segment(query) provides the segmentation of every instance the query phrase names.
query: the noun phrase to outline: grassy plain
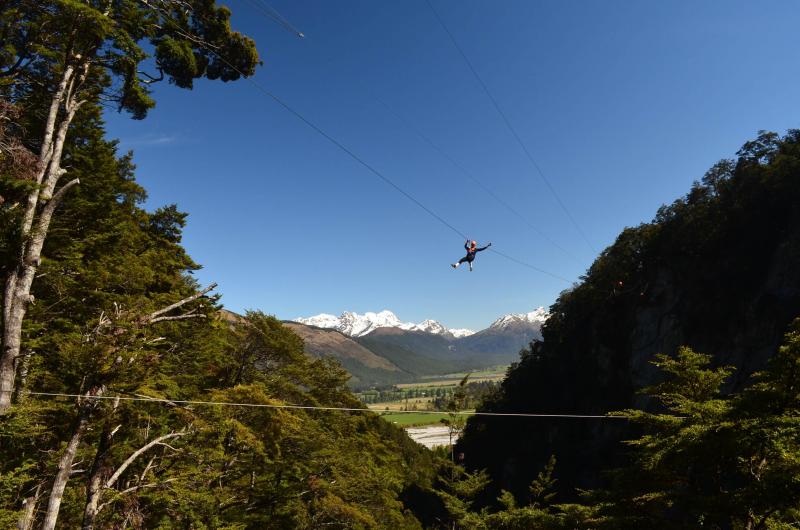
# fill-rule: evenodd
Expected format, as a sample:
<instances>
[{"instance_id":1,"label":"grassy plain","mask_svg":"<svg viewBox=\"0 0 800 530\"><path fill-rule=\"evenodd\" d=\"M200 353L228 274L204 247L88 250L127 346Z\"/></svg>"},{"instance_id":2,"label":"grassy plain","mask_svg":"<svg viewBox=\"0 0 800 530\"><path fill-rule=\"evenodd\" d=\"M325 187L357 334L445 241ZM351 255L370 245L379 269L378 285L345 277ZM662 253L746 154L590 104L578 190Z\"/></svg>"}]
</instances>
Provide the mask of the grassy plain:
<instances>
[{"instance_id":1,"label":"grassy plain","mask_svg":"<svg viewBox=\"0 0 800 530\"><path fill-rule=\"evenodd\" d=\"M408 413L387 413L380 415L385 420L403 427L421 426L439 424L441 419L449 417L447 412L431 414L426 414L410 412ZM460 417L464 420L469 416L461 413Z\"/></svg>"},{"instance_id":2,"label":"grassy plain","mask_svg":"<svg viewBox=\"0 0 800 530\"><path fill-rule=\"evenodd\" d=\"M426 410L432 407L427 404L432 403L433 398L429 397L419 397L400 400L375 403L368 404L368 408L375 411L385 411L383 410L396 411L405 410L407 406L410 410Z\"/></svg>"},{"instance_id":3,"label":"grassy plain","mask_svg":"<svg viewBox=\"0 0 800 530\"><path fill-rule=\"evenodd\" d=\"M406 390L411 389L420 389L455 386L459 384L467 373L456 373L454 374L448 374L440 376L426 376L423 381L412 383L406 383L395 385L400 389ZM500 381L505 377L507 366L498 367L470 373L469 382L492 381Z\"/></svg>"},{"instance_id":4,"label":"grassy plain","mask_svg":"<svg viewBox=\"0 0 800 530\"><path fill-rule=\"evenodd\" d=\"M420 382L405 384L398 384L397 389L404 391L415 390L426 395L422 395L396 400L372 403L368 405L369 409L379 413L385 420L404 427L432 425L440 423L441 419L449 415L445 412L434 414L414 412L414 410L424 411L432 408L436 390L439 389L457 386L467 373L454 373L438 376L431 376ZM498 366L475 372L470 373L470 382L491 381L501 381L505 375L508 366Z\"/></svg>"}]
</instances>

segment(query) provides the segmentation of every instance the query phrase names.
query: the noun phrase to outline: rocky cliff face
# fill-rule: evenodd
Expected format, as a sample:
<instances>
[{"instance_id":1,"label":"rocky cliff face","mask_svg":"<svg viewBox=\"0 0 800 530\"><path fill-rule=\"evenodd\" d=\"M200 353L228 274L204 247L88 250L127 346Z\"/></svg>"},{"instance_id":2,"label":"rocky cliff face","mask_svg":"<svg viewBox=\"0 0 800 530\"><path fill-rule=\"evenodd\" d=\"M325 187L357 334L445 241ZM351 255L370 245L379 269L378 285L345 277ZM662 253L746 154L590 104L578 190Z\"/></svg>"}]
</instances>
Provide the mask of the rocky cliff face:
<instances>
[{"instance_id":1,"label":"rocky cliff face","mask_svg":"<svg viewBox=\"0 0 800 530\"><path fill-rule=\"evenodd\" d=\"M615 243L598 257L582 284L563 294L551 308L551 315L542 330L544 341L531 349L511 371L498 396L484 406L488 411L599 414L634 406L650 407L637 391L655 381L656 371L650 363L656 353L673 354L681 344L712 355L716 364L736 366L737 371L727 384L728 390L738 389L774 354L789 323L800 314L800 166L800 133L792 133L782 140L768 135L745 145L736 161L721 162L684 198L660 210L653 222L623 231ZM557 473L563 496L574 494L574 488L592 488L602 483L602 470L613 467L624 458L624 446L618 442L634 435L623 420L529 419L513 422L496 418L471 419L460 445L470 468L487 468L494 479L494 493L503 487L521 494L552 453L559 459Z\"/></svg>"}]
</instances>

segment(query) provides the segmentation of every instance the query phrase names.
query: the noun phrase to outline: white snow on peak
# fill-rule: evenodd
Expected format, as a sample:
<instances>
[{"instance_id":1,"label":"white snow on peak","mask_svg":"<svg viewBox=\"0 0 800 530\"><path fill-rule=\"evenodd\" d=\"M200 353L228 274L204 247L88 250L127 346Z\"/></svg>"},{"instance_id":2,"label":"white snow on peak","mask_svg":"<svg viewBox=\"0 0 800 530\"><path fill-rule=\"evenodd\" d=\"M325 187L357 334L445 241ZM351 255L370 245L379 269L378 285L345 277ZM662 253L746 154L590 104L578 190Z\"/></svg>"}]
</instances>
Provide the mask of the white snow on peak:
<instances>
[{"instance_id":1,"label":"white snow on peak","mask_svg":"<svg viewBox=\"0 0 800 530\"><path fill-rule=\"evenodd\" d=\"M541 325L541 324L545 322L549 316L548 312L544 307L540 307L530 313L512 314L506 315L495 320L490 326L490 328L504 328L514 323L521 322Z\"/></svg>"},{"instance_id":2,"label":"white snow on peak","mask_svg":"<svg viewBox=\"0 0 800 530\"><path fill-rule=\"evenodd\" d=\"M392 312L387 309L378 313L367 312L362 315L346 311L339 317L328 314L322 314L306 318L298 318L294 321L304 324L324 328L335 329L349 336L358 337L366 335L379 328L386 327L437 334L458 338L470 335L475 331L463 329L450 330L437 321L431 320L426 320L418 324L403 322Z\"/></svg>"},{"instance_id":3,"label":"white snow on peak","mask_svg":"<svg viewBox=\"0 0 800 530\"><path fill-rule=\"evenodd\" d=\"M363 314L347 311L338 316L323 313L312 317L295 319L296 322L317 327L337 330L346 335L353 337L360 337L368 334L379 328L396 328L404 330L423 332L456 339L474 335L475 331L467 329L449 329L437 321L429 319L419 323L402 322L392 311L384 310L379 312L367 312ZM550 315L544 307L540 307L528 313L510 314L500 317L490 325L488 329L503 329L516 323L525 323L539 325L543 324Z\"/></svg>"},{"instance_id":4,"label":"white snow on peak","mask_svg":"<svg viewBox=\"0 0 800 530\"><path fill-rule=\"evenodd\" d=\"M366 312L363 316L353 312L344 312L339 319L339 325L337 328L342 332L350 336L362 336L382 327L397 327L405 330L405 326L392 311L385 310L378 313Z\"/></svg>"},{"instance_id":5,"label":"white snow on peak","mask_svg":"<svg viewBox=\"0 0 800 530\"><path fill-rule=\"evenodd\" d=\"M462 329L451 329L449 330L451 335L452 335L456 338L461 338L469 336L475 334L475 331L461 328Z\"/></svg>"},{"instance_id":6,"label":"white snow on peak","mask_svg":"<svg viewBox=\"0 0 800 530\"><path fill-rule=\"evenodd\" d=\"M429 319L417 324L413 325L412 330L417 331L421 331L434 334L445 334L450 331L440 323L434 320Z\"/></svg>"},{"instance_id":7,"label":"white snow on peak","mask_svg":"<svg viewBox=\"0 0 800 530\"><path fill-rule=\"evenodd\" d=\"M309 318L301 319L297 319L297 322L300 322L304 324L318 327L323 328L332 328L338 326L339 318L334 315L328 314L323 313Z\"/></svg>"}]
</instances>

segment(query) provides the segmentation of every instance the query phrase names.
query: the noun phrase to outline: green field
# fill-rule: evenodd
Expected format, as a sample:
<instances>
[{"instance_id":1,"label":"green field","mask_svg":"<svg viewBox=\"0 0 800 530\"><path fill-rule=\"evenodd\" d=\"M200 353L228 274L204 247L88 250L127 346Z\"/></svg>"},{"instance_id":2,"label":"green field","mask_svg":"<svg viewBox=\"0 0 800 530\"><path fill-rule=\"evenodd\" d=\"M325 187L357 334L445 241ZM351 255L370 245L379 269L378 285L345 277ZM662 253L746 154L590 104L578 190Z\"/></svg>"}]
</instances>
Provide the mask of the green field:
<instances>
[{"instance_id":1,"label":"green field","mask_svg":"<svg viewBox=\"0 0 800 530\"><path fill-rule=\"evenodd\" d=\"M397 384L397 388L405 390L414 388L421 389L427 389L439 387L444 387L457 386L468 373L455 373L443 375L422 377L423 381L412 383ZM470 372L469 382L492 381L501 381L505 376L508 366L499 366L474 372Z\"/></svg>"},{"instance_id":2,"label":"green field","mask_svg":"<svg viewBox=\"0 0 800 530\"><path fill-rule=\"evenodd\" d=\"M504 376L509 366L507 365L498 365L481 370L468 372L463 372L440 375L434 375L422 376L421 379L428 380L458 379L460 381L469 372L471 381L477 378L483 378L500 376Z\"/></svg>"},{"instance_id":3,"label":"green field","mask_svg":"<svg viewBox=\"0 0 800 530\"><path fill-rule=\"evenodd\" d=\"M448 417L448 413L444 412L435 414L426 414L410 412L408 413L387 413L381 414L381 417L387 421L403 427L422 426L426 425L439 424L441 419ZM461 414L461 419L465 420L469 415Z\"/></svg>"},{"instance_id":4,"label":"green field","mask_svg":"<svg viewBox=\"0 0 800 530\"><path fill-rule=\"evenodd\" d=\"M357 394L367 405L370 409L381 414L387 420L402 426L430 425L438 423L441 418L446 417L446 413L436 414L417 413L414 411L433 411L437 406L441 407L451 399L454 391L466 374L452 373L414 383L396 385L393 390L372 390ZM476 372L470 374L469 383L492 382L499 382L505 375L508 366L496 366ZM469 408L475 407L480 400L472 400L463 402Z\"/></svg>"}]
</instances>

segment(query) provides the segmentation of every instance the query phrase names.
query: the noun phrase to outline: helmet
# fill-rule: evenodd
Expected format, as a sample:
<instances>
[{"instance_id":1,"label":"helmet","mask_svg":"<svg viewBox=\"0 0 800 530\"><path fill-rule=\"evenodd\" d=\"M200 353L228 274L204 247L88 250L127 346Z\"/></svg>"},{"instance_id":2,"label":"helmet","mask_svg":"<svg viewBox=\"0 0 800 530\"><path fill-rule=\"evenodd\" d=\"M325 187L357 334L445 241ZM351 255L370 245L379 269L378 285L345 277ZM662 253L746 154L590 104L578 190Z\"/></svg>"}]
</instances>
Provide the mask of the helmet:
<instances>
[{"instance_id":1,"label":"helmet","mask_svg":"<svg viewBox=\"0 0 800 530\"><path fill-rule=\"evenodd\" d=\"M471 240L471 246L477 246L477 242L473 240L472 242Z\"/></svg>"}]
</instances>

